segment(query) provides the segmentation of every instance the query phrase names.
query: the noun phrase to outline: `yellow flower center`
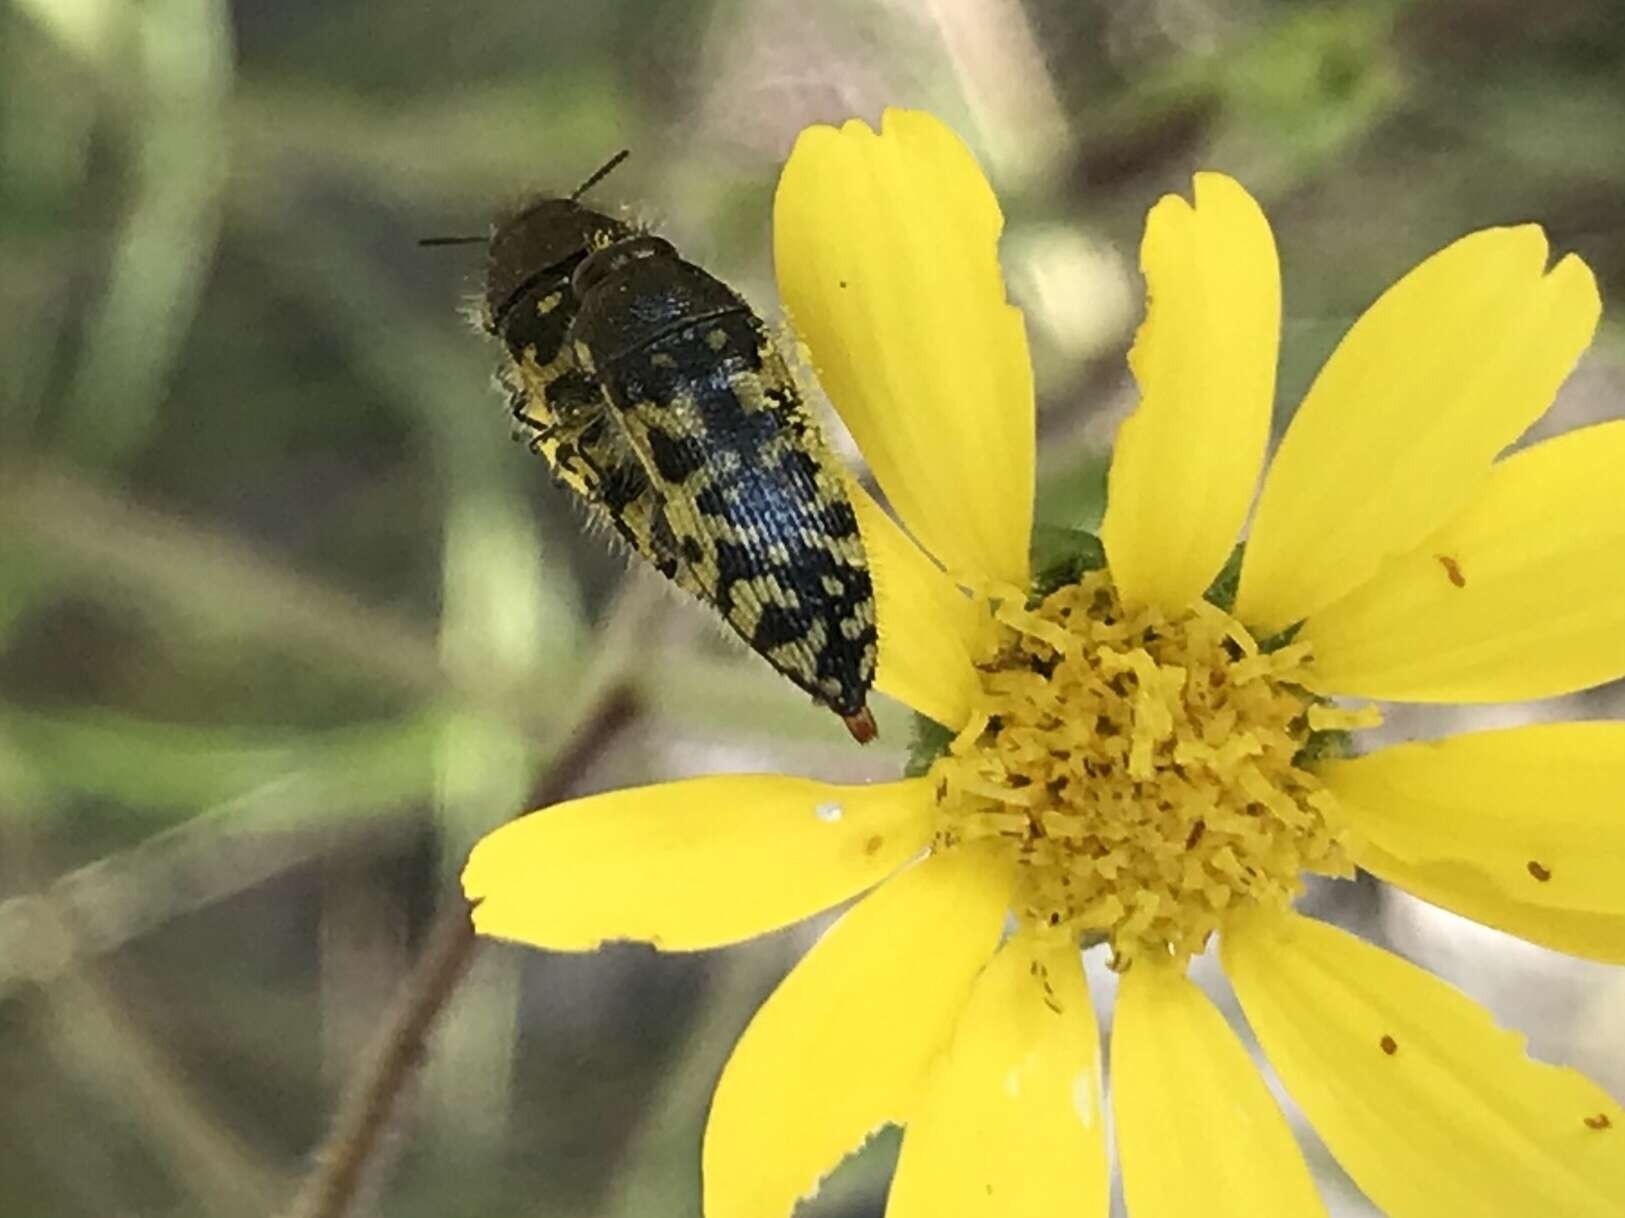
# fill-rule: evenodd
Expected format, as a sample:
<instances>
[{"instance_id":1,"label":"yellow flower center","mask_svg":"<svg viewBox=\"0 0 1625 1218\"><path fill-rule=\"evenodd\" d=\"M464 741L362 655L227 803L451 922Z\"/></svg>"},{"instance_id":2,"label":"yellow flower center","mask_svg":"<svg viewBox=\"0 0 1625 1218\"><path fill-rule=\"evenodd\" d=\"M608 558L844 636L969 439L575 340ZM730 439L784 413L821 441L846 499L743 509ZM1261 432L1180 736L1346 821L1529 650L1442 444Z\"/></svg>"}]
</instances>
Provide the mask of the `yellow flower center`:
<instances>
[{"instance_id":1,"label":"yellow flower center","mask_svg":"<svg viewBox=\"0 0 1625 1218\"><path fill-rule=\"evenodd\" d=\"M1145 953L1183 960L1200 951L1229 914L1257 903L1284 907L1300 890L1303 870L1347 875L1332 798L1301 758L1312 732L1373 726L1375 711L1343 711L1317 702L1299 687L1309 648L1291 644L1266 652L1231 615L1203 600L1178 615L1122 607L1106 571L1055 591L1034 608L1003 602L996 610L998 640L979 669L981 692L972 720L931 768L939 805L938 845L993 838L1007 842L1017 863L1016 913L1033 924L1087 943L1109 942L1118 969Z\"/></svg>"}]
</instances>

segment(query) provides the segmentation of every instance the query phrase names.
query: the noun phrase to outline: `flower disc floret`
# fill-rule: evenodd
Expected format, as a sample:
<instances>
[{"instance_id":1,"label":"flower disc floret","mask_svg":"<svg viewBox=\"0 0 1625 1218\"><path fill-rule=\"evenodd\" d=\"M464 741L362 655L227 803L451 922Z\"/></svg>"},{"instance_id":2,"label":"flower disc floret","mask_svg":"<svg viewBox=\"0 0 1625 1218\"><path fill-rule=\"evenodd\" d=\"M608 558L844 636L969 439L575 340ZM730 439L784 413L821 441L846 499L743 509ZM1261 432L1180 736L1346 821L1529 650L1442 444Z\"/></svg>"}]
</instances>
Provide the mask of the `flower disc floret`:
<instances>
[{"instance_id":1,"label":"flower disc floret","mask_svg":"<svg viewBox=\"0 0 1625 1218\"><path fill-rule=\"evenodd\" d=\"M1302 871L1347 874L1332 795L1300 761L1313 732L1369 722L1367 716L1326 707L1300 688L1308 647L1289 644L1267 652L1233 616L1203 600L1177 614L1123 605L1107 573L1100 570L1056 591L1034 607L1005 602L997 608L998 640L990 657L978 666L980 693L972 720L932 768L939 805L939 843L995 838L1007 842L1017 861L1016 913L1054 934L1110 943L1119 969L1145 953L1182 960L1201 951L1229 913L1253 904L1285 908L1301 888Z\"/></svg>"}]
</instances>

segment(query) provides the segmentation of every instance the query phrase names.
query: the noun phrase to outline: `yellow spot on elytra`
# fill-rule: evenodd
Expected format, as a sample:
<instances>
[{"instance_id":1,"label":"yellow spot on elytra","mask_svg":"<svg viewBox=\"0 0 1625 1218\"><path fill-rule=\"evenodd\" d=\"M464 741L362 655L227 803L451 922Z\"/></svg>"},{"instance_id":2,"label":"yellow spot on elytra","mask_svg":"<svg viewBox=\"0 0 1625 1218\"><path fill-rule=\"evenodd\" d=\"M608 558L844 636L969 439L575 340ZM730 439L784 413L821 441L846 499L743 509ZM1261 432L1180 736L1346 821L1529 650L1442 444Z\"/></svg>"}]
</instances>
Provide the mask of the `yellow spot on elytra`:
<instances>
[{"instance_id":1,"label":"yellow spot on elytra","mask_svg":"<svg viewBox=\"0 0 1625 1218\"><path fill-rule=\"evenodd\" d=\"M727 345L728 337L726 331L720 328L714 328L705 335L705 342L712 351L720 351Z\"/></svg>"},{"instance_id":2,"label":"yellow spot on elytra","mask_svg":"<svg viewBox=\"0 0 1625 1218\"><path fill-rule=\"evenodd\" d=\"M1374 712L1322 706L1303 692L1309 652L1303 643L1264 653L1239 621L1203 600L1178 614L1121 605L1107 572L1093 572L1031 608L1013 598L996 604L997 638L978 664L979 688L970 721L930 770L938 796L938 844L987 839L1002 844L1016 864L1015 913L1054 937L1111 944L1114 967L1127 968L1138 956L1182 960L1199 952L1232 915L1249 907L1285 908L1300 890L1302 871L1349 874L1331 793L1297 759L1313 729L1365 727L1379 720Z\"/></svg>"}]
</instances>

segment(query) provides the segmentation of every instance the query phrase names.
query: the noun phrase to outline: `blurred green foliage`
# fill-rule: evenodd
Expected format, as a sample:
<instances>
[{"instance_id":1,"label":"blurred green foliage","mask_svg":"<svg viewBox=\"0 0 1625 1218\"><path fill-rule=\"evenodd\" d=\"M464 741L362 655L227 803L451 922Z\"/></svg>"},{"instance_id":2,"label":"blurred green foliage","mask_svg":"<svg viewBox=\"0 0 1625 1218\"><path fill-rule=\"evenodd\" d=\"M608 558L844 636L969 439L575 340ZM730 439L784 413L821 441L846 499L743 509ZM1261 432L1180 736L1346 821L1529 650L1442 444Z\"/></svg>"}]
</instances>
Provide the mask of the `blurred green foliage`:
<instances>
[{"instance_id":1,"label":"blurred green foliage","mask_svg":"<svg viewBox=\"0 0 1625 1218\"><path fill-rule=\"evenodd\" d=\"M645 706L641 727L589 776L596 788L713 767L783 767L854 779L898 773L909 734L901 713L882 714L882 745L856 756L840 730L685 604L634 577L505 431L488 344L456 315L480 271L470 251L415 249L417 236L470 230L528 190L566 188L623 144L635 152L607 189L773 312L769 228L775 170L799 127L899 103L932 106L977 145L1005 200L1012 289L1027 310L1041 385L1041 520L1073 529L1098 521L1110 427L1133 397L1121 363L1138 316L1135 251L1144 210L1201 166L1229 169L1260 195L1276 224L1287 286L1282 418L1358 308L1407 266L1468 227L1533 218L1597 269L1607 301L1625 298L1625 11L1612 0L1553 0L1537 19L1511 0L1296 4L1282 0L749 4L737 0L378 6L209 0L13 0L0 14L0 1214L54 1217L274 1212L290 1199L337 1094L471 840L524 805L539 776L603 688L629 679ZM723 956L664 958L629 948L569 959L490 949L449 1015L372 1197L390 1214L697 1214L697 1139L707 1093L734 1034L804 940L790 932ZM1617 412L1625 349L1615 311L1563 424ZM821 1201L821 1212L874 1213L888 1145L882 1140Z\"/></svg>"}]
</instances>

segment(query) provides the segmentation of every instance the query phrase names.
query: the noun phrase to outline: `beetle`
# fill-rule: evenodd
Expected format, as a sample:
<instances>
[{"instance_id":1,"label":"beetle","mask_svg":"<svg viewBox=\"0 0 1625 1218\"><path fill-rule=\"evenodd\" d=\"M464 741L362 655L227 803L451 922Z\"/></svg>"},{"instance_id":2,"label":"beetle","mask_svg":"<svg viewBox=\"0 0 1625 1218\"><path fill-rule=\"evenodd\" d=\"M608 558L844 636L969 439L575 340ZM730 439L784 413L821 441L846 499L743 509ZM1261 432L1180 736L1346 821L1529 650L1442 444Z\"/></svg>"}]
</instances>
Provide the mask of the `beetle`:
<instances>
[{"instance_id":1,"label":"beetle","mask_svg":"<svg viewBox=\"0 0 1625 1218\"><path fill-rule=\"evenodd\" d=\"M579 198L625 158L623 151L568 196L539 196L493 225L489 240L481 325L505 347L499 375L514 419L563 485L661 574L717 610L734 632L784 676L838 715L861 744L877 731L867 703L878 659L874 593L868 559L847 482L807 411L795 378L760 316L728 285L680 256L670 241L586 205Z\"/></svg>"}]
</instances>

